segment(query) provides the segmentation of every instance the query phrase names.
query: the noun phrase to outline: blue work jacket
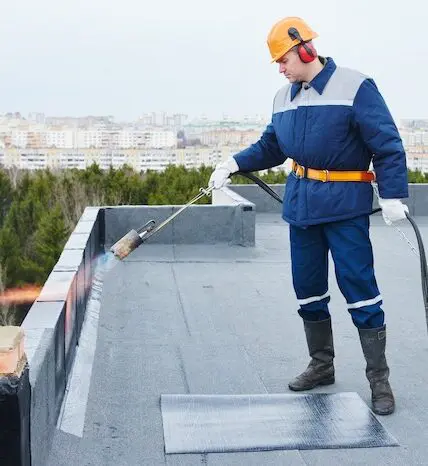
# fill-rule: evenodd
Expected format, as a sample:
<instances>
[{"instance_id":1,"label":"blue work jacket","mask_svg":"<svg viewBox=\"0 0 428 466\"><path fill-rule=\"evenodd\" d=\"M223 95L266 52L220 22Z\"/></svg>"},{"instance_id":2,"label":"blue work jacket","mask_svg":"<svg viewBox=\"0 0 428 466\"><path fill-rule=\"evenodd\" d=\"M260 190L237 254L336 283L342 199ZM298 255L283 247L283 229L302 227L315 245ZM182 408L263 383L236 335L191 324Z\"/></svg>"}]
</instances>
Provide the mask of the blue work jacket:
<instances>
[{"instance_id":1,"label":"blue work jacket","mask_svg":"<svg viewBox=\"0 0 428 466\"><path fill-rule=\"evenodd\" d=\"M372 161L381 198L408 198L407 169L405 151L397 128L384 100L372 79L355 70L336 66L332 58L327 58L323 69L307 86L300 83L289 84L280 89L274 98L272 119L258 141L234 156L240 169L244 171L256 171L270 168L283 164L288 157L304 167L326 170L368 170ZM306 226L351 218L372 212L373 190L370 182L326 182L297 177L292 171L287 178L282 217L286 222L298 226Z\"/></svg>"}]
</instances>

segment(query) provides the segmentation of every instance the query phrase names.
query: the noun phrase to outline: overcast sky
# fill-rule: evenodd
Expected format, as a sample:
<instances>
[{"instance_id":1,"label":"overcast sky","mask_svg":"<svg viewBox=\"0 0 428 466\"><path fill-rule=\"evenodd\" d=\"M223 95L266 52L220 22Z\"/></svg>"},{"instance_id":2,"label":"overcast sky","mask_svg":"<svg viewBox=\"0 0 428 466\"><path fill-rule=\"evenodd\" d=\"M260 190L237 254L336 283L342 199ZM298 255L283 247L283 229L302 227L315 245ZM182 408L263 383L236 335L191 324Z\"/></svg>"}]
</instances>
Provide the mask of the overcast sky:
<instances>
[{"instance_id":1,"label":"overcast sky","mask_svg":"<svg viewBox=\"0 0 428 466\"><path fill-rule=\"evenodd\" d=\"M271 64L266 39L272 25L284 16L302 16L320 36L315 42L320 54L333 57L338 65L359 69L375 79L395 118L428 118L428 73L427 40L428 2L420 0L362 0L350 2L342 0L306 0L301 2L230 0L205 1L201 0L17 0L2 2L0 32L2 52L0 57L1 85L0 112L21 111L25 116L32 110L51 115L113 114L119 119L131 119L150 111L184 112L193 117L204 113L211 117L221 117L223 112L237 117L258 114L270 116L274 94L286 81L278 72L277 65Z\"/></svg>"}]
</instances>

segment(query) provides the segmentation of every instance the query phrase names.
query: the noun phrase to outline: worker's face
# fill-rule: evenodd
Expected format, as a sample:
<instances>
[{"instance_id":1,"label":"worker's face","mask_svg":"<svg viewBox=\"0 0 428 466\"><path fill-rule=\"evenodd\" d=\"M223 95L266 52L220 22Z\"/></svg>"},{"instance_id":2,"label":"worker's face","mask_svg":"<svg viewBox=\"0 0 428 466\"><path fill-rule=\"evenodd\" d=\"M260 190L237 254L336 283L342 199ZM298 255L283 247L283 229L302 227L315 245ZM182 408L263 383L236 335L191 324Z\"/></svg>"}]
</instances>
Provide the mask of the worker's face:
<instances>
[{"instance_id":1,"label":"worker's face","mask_svg":"<svg viewBox=\"0 0 428 466\"><path fill-rule=\"evenodd\" d=\"M306 71L305 66L298 55L298 52L293 48L277 61L279 65L279 72L282 74L288 79L290 83L300 82L304 80L304 76Z\"/></svg>"}]
</instances>

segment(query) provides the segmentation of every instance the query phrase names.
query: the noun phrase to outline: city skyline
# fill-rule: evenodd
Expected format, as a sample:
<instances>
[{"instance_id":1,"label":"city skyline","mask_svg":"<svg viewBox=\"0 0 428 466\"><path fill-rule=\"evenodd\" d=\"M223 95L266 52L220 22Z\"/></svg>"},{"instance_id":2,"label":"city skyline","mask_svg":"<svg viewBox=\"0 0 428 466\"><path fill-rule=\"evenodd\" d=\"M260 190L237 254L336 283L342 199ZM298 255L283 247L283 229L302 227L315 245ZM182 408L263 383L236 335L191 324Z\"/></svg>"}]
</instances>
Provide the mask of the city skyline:
<instances>
[{"instance_id":1,"label":"city skyline","mask_svg":"<svg viewBox=\"0 0 428 466\"><path fill-rule=\"evenodd\" d=\"M122 125L138 123L144 122L151 118L153 119L152 126L168 126L160 122L163 116L167 121L178 117L178 121L184 121L186 125L207 122L219 122L244 123L248 121L268 124L270 120L270 115L254 114L241 114L237 113L233 114L222 112L218 115L210 115L203 113L196 115L189 115L180 111L176 112L161 111L159 112L152 111L142 112L136 119L120 120L110 113L104 115L100 114L79 114L75 115L65 114L49 115L44 112L31 111L27 115L19 111L8 111L3 113L0 112L0 119L13 119L18 116L24 121L35 124L43 124L56 126L55 120L70 120L101 119L105 120L109 119L113 124ZM406 121L423 122L424 129L428 129L428 117L410 116L401 118L395 118L395 123L399 126L405 124Z\"/></svg>"},{"instance_id":2,"label":"city skyline","mask_svg":"<svg viewBox=\"0 0 428 466\"><path fill-rule=\"evenodd\" d=\"M137 170L163 170L169 165L183 165L187 168L194 168L204 165L213 165L239 152L258 140L264 128L261 121L204 121L182 124L184 115L147 114L140 124L119 124L112 122L110 116L79 118L75 121L69 118L51 117L45 118L43 114L36 113L31 115L35 122L4 118L0 120L0 166L30 169L61 169L74 168L83 169L96 162L102 169L118 168L126 164ZM428 120L416 119L402 120L399 128L406 152L408 168L428 172ZM290 169L290 158L282 168ZM162 121L166 126L155 126Z\"/></svg>"},{"instance_id":3,"label":"city skyline","mask_svg":"<svg viewBox=\"0 0 428 466\"><path fill-rule=\"evenodd\" d=\"M35 115L41 116L45 119L68 119L103 118L110 117L116 123L136 122L154 114L158 117L164 115L167 117L182 116L189 122L195 120L200 120L205 119L211 121L243 121L247 119L270 119L270 115L264 115L255 113L251 114L221 112L215 115L211 115L204 112L200 114L189 115L181 111L168 111L164 110L160 111L150 111L142 112L134 119L127 119L129 120L120 119L111 113L101 114L77 114L73 115L64 113L54 115L48 114L42 110L37 112L33 110L27 113L17 110L0 112L0 118L6 118L20 115L21 118L25 120L31 121Z\"/></svg>"}]
</instances>

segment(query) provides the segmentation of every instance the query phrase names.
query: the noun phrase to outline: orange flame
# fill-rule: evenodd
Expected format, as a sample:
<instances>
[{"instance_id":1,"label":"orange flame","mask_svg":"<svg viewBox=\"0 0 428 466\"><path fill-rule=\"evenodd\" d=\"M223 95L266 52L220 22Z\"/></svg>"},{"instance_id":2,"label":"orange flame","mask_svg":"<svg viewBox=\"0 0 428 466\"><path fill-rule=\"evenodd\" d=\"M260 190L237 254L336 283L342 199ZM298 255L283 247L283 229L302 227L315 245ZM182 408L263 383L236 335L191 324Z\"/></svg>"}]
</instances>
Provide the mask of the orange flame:
<instances>
[{"instance_id":1,"label":"orange flame","mask_svg":"<svg viewBox=\"0 0 428 466\"><path fill-rule=\"evenodd\" d=\"M0 294L0 305L17 304L21 304L33 302L39 295L41 291L41 287L34 285L27 285L27 286L15 288L8 289L1 293Z\"/></svg>"}]
</instances>

